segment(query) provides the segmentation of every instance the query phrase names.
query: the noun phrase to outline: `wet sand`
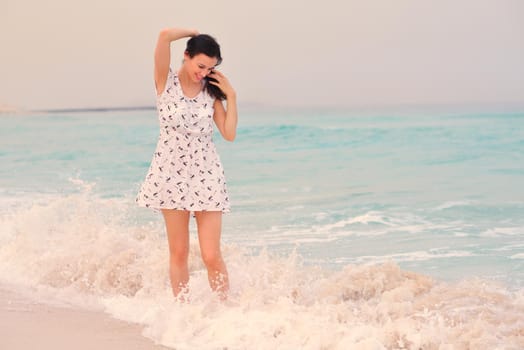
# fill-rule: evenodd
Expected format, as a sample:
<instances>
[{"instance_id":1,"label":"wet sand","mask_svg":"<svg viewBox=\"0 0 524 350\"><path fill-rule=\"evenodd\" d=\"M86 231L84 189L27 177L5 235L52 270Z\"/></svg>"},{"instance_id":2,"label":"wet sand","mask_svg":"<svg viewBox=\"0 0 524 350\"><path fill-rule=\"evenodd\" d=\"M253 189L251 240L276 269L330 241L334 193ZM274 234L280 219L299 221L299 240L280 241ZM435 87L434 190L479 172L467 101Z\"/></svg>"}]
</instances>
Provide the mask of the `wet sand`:
<instances>
[{"instance_id":1,"label":"wet sand","mask_svg":"<svg viewBox=\"0 0 524 350\"><path fill-rule=\"evenodd\" d=\"M40 304L6 290L0 290L0 349L7 350L45 349L54 350L85 350L100 349L155 350L168 349L154 343L141 335L142 329L141 325L131 324L117 320L103 313Z\"/></svg>"}]
</instances>

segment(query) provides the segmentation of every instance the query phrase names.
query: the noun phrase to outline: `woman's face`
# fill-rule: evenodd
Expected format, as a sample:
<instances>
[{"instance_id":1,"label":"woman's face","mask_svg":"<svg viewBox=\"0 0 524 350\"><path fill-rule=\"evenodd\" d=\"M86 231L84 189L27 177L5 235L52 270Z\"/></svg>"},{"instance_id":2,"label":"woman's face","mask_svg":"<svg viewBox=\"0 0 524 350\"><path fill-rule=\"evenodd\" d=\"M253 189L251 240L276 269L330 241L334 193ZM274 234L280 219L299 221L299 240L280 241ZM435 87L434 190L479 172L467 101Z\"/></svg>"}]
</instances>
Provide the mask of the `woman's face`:
<instances>
[{"instance_id":1,"label":"woman's face","mask_svg":"<svg viewBox=\"0 0 524 350\"><path fill-rule=\"evenodd\" d=\"M215 67L218 62L217 58L210 57L204 54L197 54L191 58L186 52L184 55L184 65L191 79L195 82L199 82L207 76Z\"/></svg>"}]
</instances>

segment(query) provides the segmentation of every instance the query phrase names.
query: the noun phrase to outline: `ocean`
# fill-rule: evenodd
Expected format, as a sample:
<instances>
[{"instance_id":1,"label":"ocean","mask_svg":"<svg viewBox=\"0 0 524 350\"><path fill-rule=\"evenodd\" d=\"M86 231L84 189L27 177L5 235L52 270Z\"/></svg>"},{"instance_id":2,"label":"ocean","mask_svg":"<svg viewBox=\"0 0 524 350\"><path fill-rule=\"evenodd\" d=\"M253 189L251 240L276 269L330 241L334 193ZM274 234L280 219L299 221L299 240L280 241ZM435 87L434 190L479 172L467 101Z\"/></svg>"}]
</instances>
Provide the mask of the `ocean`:
<instances>
[{"instance_id":1,"label":"ocean","mask_svg":"<svg viewBox=\"0 0 524 350\"><path fill-rule=\"evenodd\" d=\"M26 291L43 302L63 302L83 308L99 310L126 321L144 325L144 335L161 344L180 349L524 349L524 113L420 112L360 113L352 110L241 109L237 137L234 143L225 142L216 131L215 139L225 171L233 211L223 219L223 251L232 284L228 302L222 303L209 291L206 272L200 259L194 221L191 225L190 280L189 304L176 302L171 295L167 269L167 244L161 215L136 206L134 199L149 166L159 133L155 110L85 111L4 114L0 116L0 284L6 288Z\"/></svg>"}]
</instances>

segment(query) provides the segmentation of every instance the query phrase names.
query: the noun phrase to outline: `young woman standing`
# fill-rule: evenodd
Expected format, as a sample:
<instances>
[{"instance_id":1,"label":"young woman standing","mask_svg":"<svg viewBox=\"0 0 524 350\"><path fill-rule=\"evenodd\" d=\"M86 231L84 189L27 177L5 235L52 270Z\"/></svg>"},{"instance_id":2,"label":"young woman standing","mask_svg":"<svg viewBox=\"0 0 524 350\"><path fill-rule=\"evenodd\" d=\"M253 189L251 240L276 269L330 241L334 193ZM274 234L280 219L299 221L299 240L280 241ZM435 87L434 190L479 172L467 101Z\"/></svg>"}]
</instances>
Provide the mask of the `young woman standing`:
<instances>
[{"instance_id":1,"label":"young woman standing","mask_svg":"<svg viewBox=\"0 0 524 350\"><path fill-rule=\"evenodd\" d=\"M230 206L223 169L212 138L213 122L225 140L231 141L235 140L238 116L237 112L236 93L226 77L214 68L222 62L220 47L212 36L199 33L195 30L179 28L168 28L160 31L155 51L154 77L157 95L157 105L160 127L159 140L148 173L136 199L138 204L145 207L161 210L165 221L170 255L170 276L173 293L177 297L188 285L189 226L190 212L195 214L201 255L206 267L211 288L224 299L229 288L228 275L221 253L220 244L222 213L230 211ZM181 67L176 72L170 68L171 55L170 43L189 36Z\"/></svg>"}]
</instances>

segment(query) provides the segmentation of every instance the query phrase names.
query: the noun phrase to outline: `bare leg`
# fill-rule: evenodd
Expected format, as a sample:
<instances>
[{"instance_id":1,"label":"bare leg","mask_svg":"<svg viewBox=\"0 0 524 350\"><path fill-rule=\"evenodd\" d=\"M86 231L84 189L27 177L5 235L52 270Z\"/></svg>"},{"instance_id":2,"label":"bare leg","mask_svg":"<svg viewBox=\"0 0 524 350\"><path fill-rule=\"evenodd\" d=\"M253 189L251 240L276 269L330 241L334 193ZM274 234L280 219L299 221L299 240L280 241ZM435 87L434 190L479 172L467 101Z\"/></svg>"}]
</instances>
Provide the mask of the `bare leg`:
<instances>
[{"instance_id":1,"label":"bare leg","mask_svg":"<svg viewBox=\"0 0 524 350\"><path fill-rule=\"evenodd\" d=\"M203 211L195 213L198 229L199 243L203 261L206 266L208 273L208 278L211 288L219 294L225 300L229 287L228 273L221 254L220 243L222 216L222 212L218 211Z\"/></svg>"},{"instance_id":2,"label":"bare leg","mask_svg":"<svg viewBox=\"0 0 524 350\"><path fill-rule=\"evenodd\" d=\"M162 211L165 221L169 247L170 259L170 278L173 294L176 296L187 287L187 284L189 280L188 263L189 247L189 212L179 210L163 209Z\"/></svg>"}]
</instances>

